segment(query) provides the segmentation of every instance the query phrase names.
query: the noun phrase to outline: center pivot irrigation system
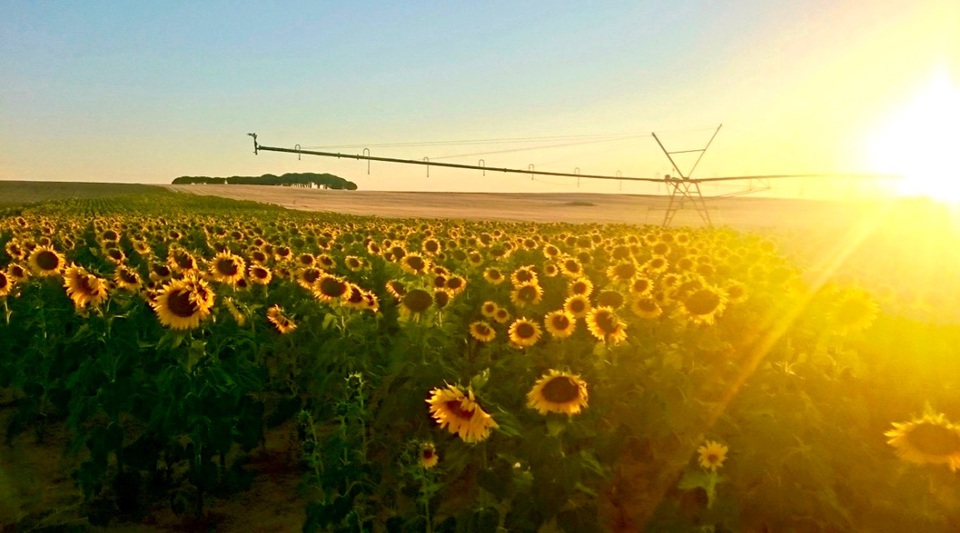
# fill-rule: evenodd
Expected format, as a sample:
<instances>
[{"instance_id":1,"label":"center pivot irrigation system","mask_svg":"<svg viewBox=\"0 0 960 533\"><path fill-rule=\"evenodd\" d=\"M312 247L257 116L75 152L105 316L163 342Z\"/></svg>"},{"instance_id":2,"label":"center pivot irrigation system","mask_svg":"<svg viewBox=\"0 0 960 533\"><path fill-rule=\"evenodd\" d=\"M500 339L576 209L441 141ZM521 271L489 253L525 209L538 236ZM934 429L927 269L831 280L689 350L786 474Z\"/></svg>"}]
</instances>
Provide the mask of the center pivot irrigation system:
<instances>
[{"instance_id":1,"label":"center pivot irrigation system","mask_svg":"<svg viewBox=\"0 0 960 533\"><path fill-rule=\"evenodd\" d=\"M777 178L894 178L898 176L883 174L841 174L835 173L760 175L701 178L690 177L721 128L720 124L705 145L698 149L668 151L655 132L651 134L677 173L658 178L622 176L619 171L616 175L581 174L578 166L573 173L544 171L537 171L531 163L527 169L487 167L481 158L476 165L432 161L426 156L422 160L371 156L369 148L364 148L362 154L349 154L301 149L299 144L292 148L271 147L258 144L256 133L247 133L253 138L255 155L262 151L270 151L304 155L355 159L368 161L368 174L370 161L427 166L427 177L431 166L483 171L485 176L487 171L530 175L531 179L535 176L545 176L626 181L665 184L669 193L669 199L662 225L668 228L678 210L683 209L688 200L706 225L712 226L712 221L700 188L700 183L735 181L759 182L762 186L745 192L770 189L768 179ZM698 155L691 168L685 173L678 167L674 155L697 153Z\"/></svg>"}]
</instances>

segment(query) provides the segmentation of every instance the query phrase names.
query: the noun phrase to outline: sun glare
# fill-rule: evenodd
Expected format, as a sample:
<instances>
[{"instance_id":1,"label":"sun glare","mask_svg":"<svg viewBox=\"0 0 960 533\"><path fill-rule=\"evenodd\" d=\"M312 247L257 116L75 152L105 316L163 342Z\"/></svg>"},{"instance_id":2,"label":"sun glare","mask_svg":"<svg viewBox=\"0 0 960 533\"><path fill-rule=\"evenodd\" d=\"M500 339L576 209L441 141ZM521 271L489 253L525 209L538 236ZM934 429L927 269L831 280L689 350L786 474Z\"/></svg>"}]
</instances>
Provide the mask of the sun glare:
<instances>
[{"instance_id":1,"label":"sun glare","mask_svg":"<svg viewBox=\"0 0 960 533\"><path fill-rule=\"evenodd\" d=\"M892 185L892 192L900 196L921 196L952 203L960 202L960 159L957 155L960 139L960 89L944 69L934 74L926 85L918 91L914 98L901 108L890 114L868 140L867 145L869 162L876 172L897 174L902 177Z\"/></svg>"}]
</instances>

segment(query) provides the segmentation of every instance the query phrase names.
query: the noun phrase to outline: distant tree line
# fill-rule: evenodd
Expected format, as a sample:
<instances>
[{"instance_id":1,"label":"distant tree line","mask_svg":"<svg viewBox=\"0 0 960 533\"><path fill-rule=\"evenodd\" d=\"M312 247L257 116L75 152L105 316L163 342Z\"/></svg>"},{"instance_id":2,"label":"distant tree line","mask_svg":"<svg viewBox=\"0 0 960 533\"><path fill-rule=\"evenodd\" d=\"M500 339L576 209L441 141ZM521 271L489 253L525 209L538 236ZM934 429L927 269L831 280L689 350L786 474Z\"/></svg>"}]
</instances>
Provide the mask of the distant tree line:
<instances>
[{"instance_id":1,"label":"distant tree line","mask_svg":"<svg viewBox=\"0 0 960 533\"><path fill-rule=\"evenodd\" d=\"M356 184L341 177L327 173L288 173L280 176L269 174L265 174L261 176L242 176L220 177L194 176L182 176L174 179L172 184L233 184L256 185L288 185L309 186L314 183L317 187L332 189L357 190Z\"/></svg>"}]
</instances>

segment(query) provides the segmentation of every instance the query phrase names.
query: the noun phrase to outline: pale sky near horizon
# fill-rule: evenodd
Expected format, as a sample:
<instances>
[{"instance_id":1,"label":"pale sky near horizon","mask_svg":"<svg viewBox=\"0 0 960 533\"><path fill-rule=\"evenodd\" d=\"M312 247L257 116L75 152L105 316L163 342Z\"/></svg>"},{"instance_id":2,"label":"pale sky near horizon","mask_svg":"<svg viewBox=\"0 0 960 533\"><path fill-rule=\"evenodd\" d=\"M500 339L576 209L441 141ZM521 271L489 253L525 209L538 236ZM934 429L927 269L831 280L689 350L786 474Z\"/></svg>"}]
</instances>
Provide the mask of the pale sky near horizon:
<instances>
[{"instance_id":1,"label":"pale sky near horizon","mask_svg":"<svg viewBox=\"0 0 960 533\"><path fill-rule=\"evenodd\" d=\"M166 183L181 175L223 176L294 172L330 172L356 182L364 190L503 190L529 192L656 192L649 187L566 178L531 180L529 176L443 169L372 163L368 175L366 162L253 151L248 132L257 132L262 145L316 147L353 155L370 146L371 155L488 165L553 171L652 177L673 172L649 132L661 132L668 150L700 149L720 123L723 127L698 167L695 177L818 172L883 172L864 144L937 73L960 84L960 3L955 0L643 1L561 2L61 2L0 0L0 180ZM513 139L494 143L450 144L445 141ZM679 157L682 169L693 160Z\"/></svg>"}]
</instances>

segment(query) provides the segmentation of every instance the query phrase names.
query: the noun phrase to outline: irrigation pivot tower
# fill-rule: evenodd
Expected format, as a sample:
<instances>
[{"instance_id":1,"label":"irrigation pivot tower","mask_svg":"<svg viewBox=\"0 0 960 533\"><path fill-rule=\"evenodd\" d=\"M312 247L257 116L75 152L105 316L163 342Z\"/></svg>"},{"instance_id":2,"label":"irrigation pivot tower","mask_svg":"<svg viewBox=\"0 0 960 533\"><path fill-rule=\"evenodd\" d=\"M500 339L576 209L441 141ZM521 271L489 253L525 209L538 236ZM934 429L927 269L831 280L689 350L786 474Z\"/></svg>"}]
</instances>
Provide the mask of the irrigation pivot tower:
<instances>
[{"instance_id":1,"label":"irrigation pivot tower","mask_svg":"<svg viewBox=\"0 0 960 533\"><path fill-rule=\"evenodd\" d=\"M668 151L654 131L652 135L679 176L666 175L664 179L671 193L663 222L663 227L668 227L677 211L682 208L686 198L691 201L701 218L708 226L713 226L699 186L699 181L689 179L693 172L721 128L723 124L720 124L704 147L700 149L673 151ZM688 172L684 174L681 170L672 156L685 153L700 153Z\"/></svg>"}]
</instances>

